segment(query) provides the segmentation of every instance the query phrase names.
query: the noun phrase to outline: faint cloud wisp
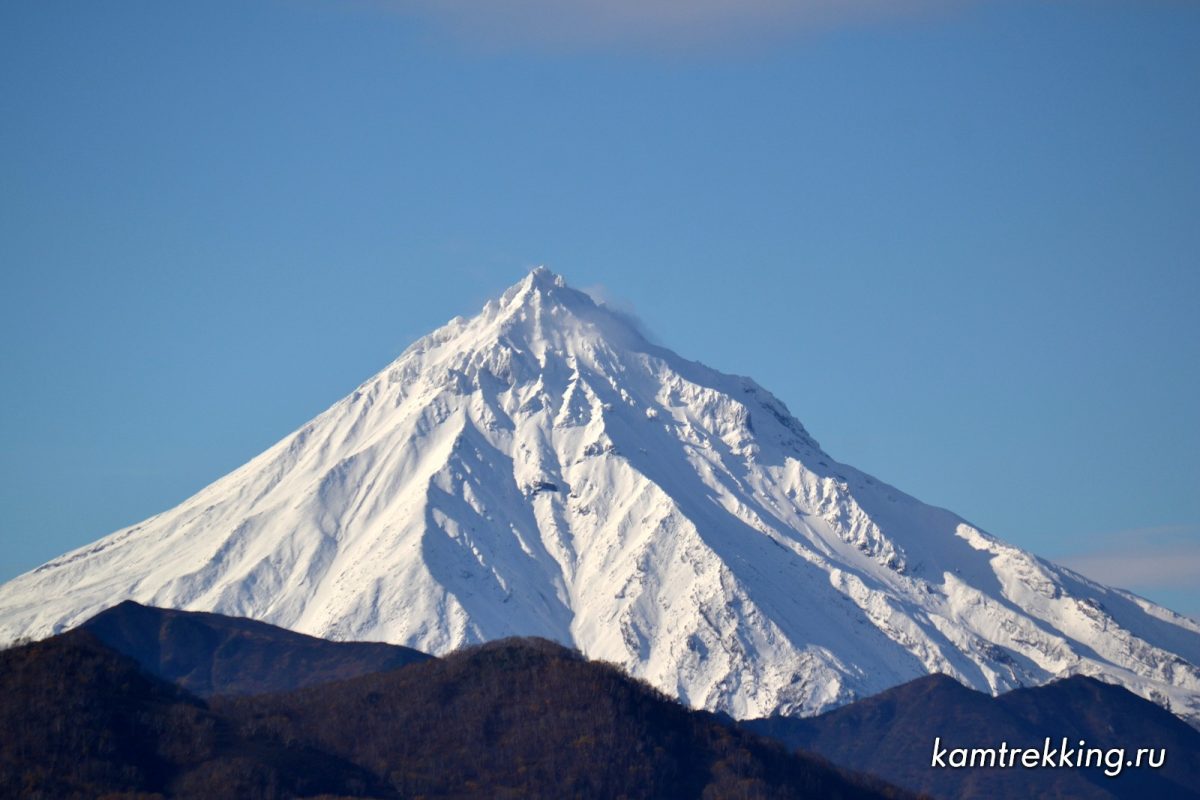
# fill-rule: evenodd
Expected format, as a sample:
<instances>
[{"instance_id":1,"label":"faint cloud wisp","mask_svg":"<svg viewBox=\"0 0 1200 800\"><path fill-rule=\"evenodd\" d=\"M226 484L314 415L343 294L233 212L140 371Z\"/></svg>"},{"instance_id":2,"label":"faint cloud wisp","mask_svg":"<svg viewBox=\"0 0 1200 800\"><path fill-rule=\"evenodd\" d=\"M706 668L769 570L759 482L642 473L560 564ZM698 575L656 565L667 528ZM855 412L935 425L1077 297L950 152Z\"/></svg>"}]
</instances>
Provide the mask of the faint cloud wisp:
<instances>
[{"instance_id":1,"label":"faint cloud wisp","mask_svg":"<svg viewBox=\"0 0 1200 800\"><path fill-rule=\"evenodd\" d=\"M1200 525L1180 525L1125 530L1102 535L1092 539L1091 546L1053 559L1059 563L1094 580L1113 586L1130 589L1140 594L1168 591L1199 595L1196 578L1200 573ZM1200 608L1200 595L1193 604ZM1196 609L1175 609L1193 613Z\"/></svg>"},{"instance_id":2,"label":"faint cloud wisp","mask_svg":"<svg viewBox=\"0 0 1200 800\"><path fill-rule=\"evenodd\" d=\"M504 3L485 0L377 0L382 7L419 15L471 42L492 46L532 46L550 49L568 49L622 46L659 49L685 49L701 46L756 43L809 31L963 5L972 0L746 0L513 0Z\"/></svg>"}]
</instances>

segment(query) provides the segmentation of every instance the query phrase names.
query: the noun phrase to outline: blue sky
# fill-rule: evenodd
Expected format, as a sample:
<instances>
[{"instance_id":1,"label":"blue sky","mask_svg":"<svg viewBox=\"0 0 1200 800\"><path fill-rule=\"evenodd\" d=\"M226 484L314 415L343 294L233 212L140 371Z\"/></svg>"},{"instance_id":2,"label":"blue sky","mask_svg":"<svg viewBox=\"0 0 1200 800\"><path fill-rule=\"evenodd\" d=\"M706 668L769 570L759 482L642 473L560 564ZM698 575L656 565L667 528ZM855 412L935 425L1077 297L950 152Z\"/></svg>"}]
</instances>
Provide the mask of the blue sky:
<instances>
[{"instance_id":1,"label":"blue sky","mask_svg":"<svg viewBox=\"0 0 1200 800\"><path fill-rule=\"evenodd\" d=\"M636 310L659 340L684 355L756 379L784 400L830 453L1017 544L1200 616L1200 223L1200 4L1180 2L931 2L908 14L884 13L870 0L842 5L706 0L686 19L667 1L585 0L560 13L546 0L525 0L488 15L482 2L283 0L98 3L14 0L0 6L0 580L175 504L299 426L391 360L408 342L457 314L468 314L538 263Z\"/></svg>"}]
</instances>

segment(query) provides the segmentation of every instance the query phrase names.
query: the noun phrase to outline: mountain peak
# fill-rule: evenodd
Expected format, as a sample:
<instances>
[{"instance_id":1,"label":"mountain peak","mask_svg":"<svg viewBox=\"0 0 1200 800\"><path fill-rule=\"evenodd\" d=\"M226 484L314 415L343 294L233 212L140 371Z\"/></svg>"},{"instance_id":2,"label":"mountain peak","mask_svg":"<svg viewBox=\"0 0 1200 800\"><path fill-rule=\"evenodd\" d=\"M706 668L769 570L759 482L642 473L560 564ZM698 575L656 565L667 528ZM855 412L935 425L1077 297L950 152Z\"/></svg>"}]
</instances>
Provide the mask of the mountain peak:
<instances>
[{"instance_id":1,"label":"mountain peak","mask_svg":"<svg viewBox=\"0 0 1200 800\"><path fill-rule=\"evenodd\" d=\"M518 303L525 303L535 298L550 297L562 300L569 296L587 297L586 294L569 288L564 278L543 266L538 266L525 275L522 279L505 290L499 299L499 306L506 307Z\"/></svg>"},{"instance_id":2,"label":"mountain peak","mask_svg":"<svg viewBox=\"0 0 1200 800\"><path fill-rule=\"evenodd\" d=\"M565 352L567 339L594 338L600 329L616 335L619 340L628 340L629 336L616 331L615 316L595 303L587 293L569 287L563 277L540 265L503 291L499 296L488 300L477 315L469 318L457 316L441 327L411 344L393 364L393 368L416 359L448 360L455 363L483 350L512 350L525 356L536 350L543 354L547 348ZM415 376L414 366L410 364L407 373ZM472 371L480 364L472 364L467 371Z\"/></svg>"},{"instance_id":3,"label":"mountain peak","mask_svg":"<svg viewBox=\"0 0 1200 800\"><path fill-rule=\"evenodd\" d=\"M125 598L156 606L248 617L326 638L390 641L439 655L468 644L515 636L541 636L613 662L688 703L741 716L812 713L935 671L993 693L1074 673L1099 675L1200 719L1200 625L1130 595L1095 584L988 536L950 512L928 506L824 453L782 403L748 378L724 374L645 341L634 323L539 267L469 320L456 319L422 339L354 392L250 462L172 509L0 585L0 640L60 631ZM795 350L795 363L815 392L854 391L823 381L822 350L817 340Z\"/></svg>"},{"instance_id":4,"label":"mountain peak","mask_svg":"<svg viewBox=\"0 0 1200 800\"><path fill-rule=\"evenodd\" d=\"M522 282L546 291L551 288L559 288L567 286L565 280L562 276L555 273L543 265L539 265L531 270L525 277Z\"/></svg>"},{"instance_id":5,"label":"mountain peak","mask_svg":"<svg viewBox=\"0 0 1200 800\"><path fill-rule=\"evenodd\" d=\"M644 338L636 319L596 301L589 293L570 287L563 277L544 267L537 267L507 289L497 298L486 303L477 316L469 319L457 318L411 348L421 352L444 345L452 360L465 351L510 351L522 359L533 358L538 371L547 369L547 359L556 357L570 361L578 357L590 361L595 354L604 351L615 361L621 361L623 354L644 353L656 349Z\"/></svg>"}]
</instances>

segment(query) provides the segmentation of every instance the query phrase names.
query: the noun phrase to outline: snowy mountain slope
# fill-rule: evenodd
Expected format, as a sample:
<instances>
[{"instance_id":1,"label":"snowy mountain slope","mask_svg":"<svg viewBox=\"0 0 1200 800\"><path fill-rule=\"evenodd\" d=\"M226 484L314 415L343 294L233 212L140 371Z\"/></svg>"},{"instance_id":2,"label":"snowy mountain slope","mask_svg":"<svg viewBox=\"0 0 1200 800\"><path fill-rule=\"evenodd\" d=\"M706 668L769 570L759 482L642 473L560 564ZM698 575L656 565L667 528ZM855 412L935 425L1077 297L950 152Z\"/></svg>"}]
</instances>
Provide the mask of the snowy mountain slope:
<instances>
[{"instance_id":1,"label":"snowy mountain slope","mask_svg":"<svg viewBox=\"0 0 1200 800\"><path fill-rule=\"evenodd\" d=\"M470 320L457 319L412 345L396 361L304 427L174 509L65 555L0 587L0 639L49 634L75 625L120 600L246 616L329 638L383 640L439 654L470 642L533 634L576 645L590 657L612 661L690 704L753 718L777 712L811 714L931 672L944 672L975 688L996 692L1073 673L1101 676L1200 722L1200 625L1130 594L1105 587L996 540L947 511L928 506L826 455L780 402L749 379L721 374L646 342L628 322L539 268Z\"/></svg>"}]
</instances>

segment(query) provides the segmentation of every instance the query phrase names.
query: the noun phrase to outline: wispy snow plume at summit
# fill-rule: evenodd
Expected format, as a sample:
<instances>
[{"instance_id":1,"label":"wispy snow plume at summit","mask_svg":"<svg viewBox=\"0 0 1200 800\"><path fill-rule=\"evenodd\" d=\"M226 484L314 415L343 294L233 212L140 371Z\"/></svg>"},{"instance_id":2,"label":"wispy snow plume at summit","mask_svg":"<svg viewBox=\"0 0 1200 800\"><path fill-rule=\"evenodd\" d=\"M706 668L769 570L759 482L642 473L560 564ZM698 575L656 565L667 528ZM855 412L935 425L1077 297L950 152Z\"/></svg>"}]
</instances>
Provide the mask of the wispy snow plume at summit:
<instances>
[{"instance_id":1,"label":"wispy snow plume at summit","mask_svg":"<svg viewBox=\"0 0 1200 800\"><path fill-rule=\"evenodd\" d=\"M599 306L603 306L609 312L621 318L636 329L645 338L652 343L661 345L661 340L652 333L647 326L643 317L637 313L636 309L632 302L614 295L607 287L601 284L595 284L580 289Z\"/></svg>"}]
</instances>

